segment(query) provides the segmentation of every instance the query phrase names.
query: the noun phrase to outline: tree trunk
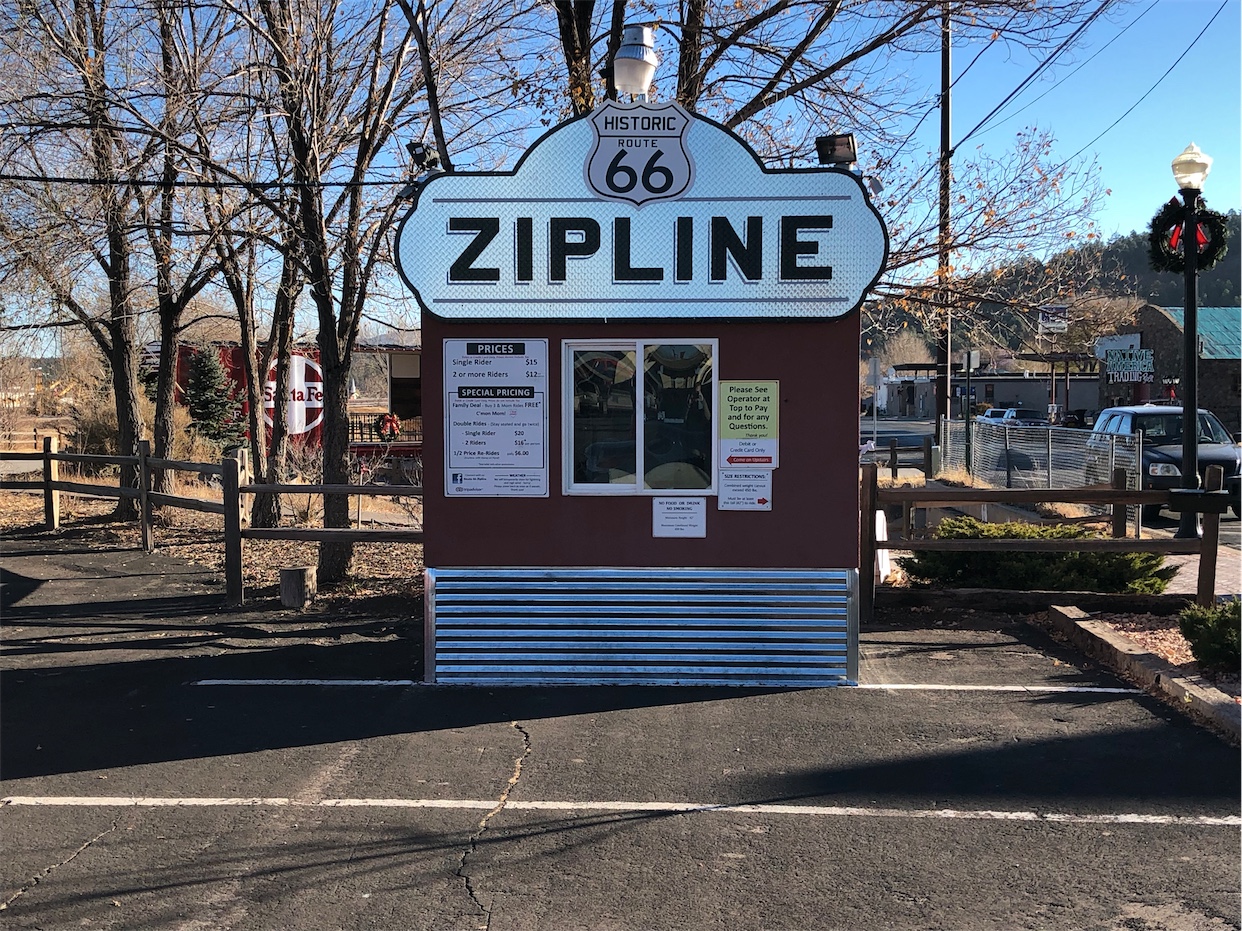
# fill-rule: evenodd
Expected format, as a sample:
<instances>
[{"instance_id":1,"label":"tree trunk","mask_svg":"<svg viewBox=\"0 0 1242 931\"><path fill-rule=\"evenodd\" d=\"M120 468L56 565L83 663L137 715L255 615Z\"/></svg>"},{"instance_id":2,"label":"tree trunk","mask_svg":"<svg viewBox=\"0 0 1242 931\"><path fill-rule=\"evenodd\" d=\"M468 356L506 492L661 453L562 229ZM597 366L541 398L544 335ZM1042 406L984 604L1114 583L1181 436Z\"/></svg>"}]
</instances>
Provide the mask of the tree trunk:
<instances>
[{"instance_id":1,"label":"tree trunk","mask_svg":"<svg viewBox=\"0 0 1242 931\"><path fill-rule=\"evenodd\" d=\"M288 377L292 344L292 316L278 312L273 328L271 350L264 358L274 358L276 362L273 396L274 402L270 441L267 445L266 458L263 465L266 482L279 483L285 478L288 438L285 408L288 391ZM252 526L274 527L279 524L281 513L281 500L278 494L256 494L252 510ZM264 421L259 418L259 429L266 429ZM266 371L262 377L266 383ZM279 296L276 305L281 303Z\"/></svg>"},{"instance_id":2,"label":"tree trunk","mask_svg":"<svg viewBox=\"0 0 1242 931\"><path fill-rule=\"evenodd\" d=\"M333 338L330 334L321 334L320 350L324 392L324 416L322 426L323 482L327 484L345 484L349 482L347 401L348 397L348 372L339 359L328 360L329 353L324 351L324 343ZM353 553L353 543L323 542L320 547L319 580L330 583L343 581L348 575ZM342 495L325 495L324 500L324 528L344 528L350 526L349 497Z\"/></svg>"},{"instance_id":3,"label":"tree trunk","mask_svg":"<svg viewBox=\"0 0 1242 931\"><path fill-rule=\"evenodd\" d=\"M121 456L138 456L142 427L135 364L135 348L130 335L122 332L123 328L114 328L113 349L110 360L118 427L118 451ZM120 519L129 520L138 518L140 510L137 498L120 497L115 515ZM138 488L138 468L136 463L120 466L120 487L134 489Z\"/></svg>"},{"instance_id":4,"label":"tree trunk","mask_svg":"<svg viewBox=\"0 0 1242 931\"><path fill-rule=\"evenodd\" d=\"M173 458L173 413L175 405L176 376L178 357L178 350L176 321L161 314L160 325L160 350L156 388L155 409L153 429L153 455L158 458ZM168 470L154 469L151 474L152 490L166 494L171 493L172 474Z\"/></svg>"}]
</instances>

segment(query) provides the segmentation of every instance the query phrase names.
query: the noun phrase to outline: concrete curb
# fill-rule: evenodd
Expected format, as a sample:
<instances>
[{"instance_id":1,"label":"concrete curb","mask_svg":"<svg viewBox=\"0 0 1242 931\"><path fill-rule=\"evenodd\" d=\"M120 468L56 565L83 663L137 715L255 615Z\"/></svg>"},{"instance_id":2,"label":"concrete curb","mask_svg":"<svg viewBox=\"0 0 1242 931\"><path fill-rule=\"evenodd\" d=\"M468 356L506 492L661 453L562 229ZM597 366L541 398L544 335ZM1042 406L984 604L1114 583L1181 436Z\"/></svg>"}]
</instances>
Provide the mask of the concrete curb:
<instances>
[{"instance_id":1,"label":"concrete curb","mask_svg":"<svg viewBox=\"0 0 1242 931\"><path fill-rule=\"evenodd\" d=\"M1102 622L1090 620L1088 614L1075 606L1050 606L1048 613L1049 622L1054 629L1065 636L1075 647L1150 691L1164 695L1179 707L1204 720L1219 730L1236 746L1242 741L1242 705L1198 676L1183 676L1175 666L1143 649Z\"/></svg>"}]
</instances>

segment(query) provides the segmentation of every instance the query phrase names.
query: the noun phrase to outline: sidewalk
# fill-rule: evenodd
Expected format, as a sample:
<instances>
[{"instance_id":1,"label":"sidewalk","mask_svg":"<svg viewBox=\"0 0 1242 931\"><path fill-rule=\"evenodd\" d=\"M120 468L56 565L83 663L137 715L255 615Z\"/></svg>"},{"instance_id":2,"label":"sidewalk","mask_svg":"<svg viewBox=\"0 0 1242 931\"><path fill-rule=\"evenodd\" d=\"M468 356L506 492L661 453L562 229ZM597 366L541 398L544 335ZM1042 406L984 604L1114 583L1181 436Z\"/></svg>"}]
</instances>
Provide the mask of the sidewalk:
<instances>
[{"instance_id":1,"label":"sidewalk","mask_svg":"<svg viewBox=\"0 0 1242 931\"><path fill-rule=\"evenodd\" d=\"M1222 545L1218 551L1215 591L1217 598L1242 595L1242 555L1236 550ZM1199 565L1199 555L1169 555L1165 557L1167 565L1177 566L1178 571L1166 589L1166 594L1186 594L1194 596L1197 592Z\"/></svg>"}]
</instances>

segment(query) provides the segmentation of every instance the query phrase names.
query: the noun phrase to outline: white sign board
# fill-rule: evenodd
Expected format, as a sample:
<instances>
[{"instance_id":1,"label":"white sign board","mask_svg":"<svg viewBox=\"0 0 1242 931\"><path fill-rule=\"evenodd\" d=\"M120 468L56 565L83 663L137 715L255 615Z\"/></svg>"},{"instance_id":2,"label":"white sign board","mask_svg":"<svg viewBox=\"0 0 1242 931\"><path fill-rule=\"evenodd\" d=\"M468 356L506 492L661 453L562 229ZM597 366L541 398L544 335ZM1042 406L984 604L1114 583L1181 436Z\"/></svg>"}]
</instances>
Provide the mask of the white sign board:
<instances>
[{"instance_id":1,"label":"white sign board","mask_svg":"<svg viewBox=\"0 0 1242 931\"><path fill-rule=\"evenodd\" d=\"M477 173L458 171L436 175L423 184L396 237L399 270L424 310L449 320L542 319L832 318L852 313L878 279L888 254L888 233L859 178L841 168L768 169L738 135L673 103L607 103L586 116L563 123L536 141L511 172Z\"/></svg>"},{"instance_id":2,"label":"white sign board","mask_svg":"<svg viewBox=\"0 0 1242 931\"><path fill-rule=\"evenodd\" d=\"M725 470L721 472L719 480L718 510L747 510L772 511L772 470L762 469L754 471Z\"/></svg>"},{"instance_id":3,"label":"white sign board","mask_svg":"<svg viewBox=\"0 0 1242 931\"><path fill-rule=\"evenodd\" d=\"M548 343L547 339L453 339L444 341L445 425L445 494L449 497L547 497L549 493L547 369Z\"/></svg>"},{"instance_id":4,"label":"white sign board","mask_svg":"<svg viewBox=\"0 0 1242 931\"><path fill-rule=\"evenodd\" d=\"M656 497L652 499L653 515L653 537L706 538L706 502L704 497Z\"/></svg>"}]
</instances>

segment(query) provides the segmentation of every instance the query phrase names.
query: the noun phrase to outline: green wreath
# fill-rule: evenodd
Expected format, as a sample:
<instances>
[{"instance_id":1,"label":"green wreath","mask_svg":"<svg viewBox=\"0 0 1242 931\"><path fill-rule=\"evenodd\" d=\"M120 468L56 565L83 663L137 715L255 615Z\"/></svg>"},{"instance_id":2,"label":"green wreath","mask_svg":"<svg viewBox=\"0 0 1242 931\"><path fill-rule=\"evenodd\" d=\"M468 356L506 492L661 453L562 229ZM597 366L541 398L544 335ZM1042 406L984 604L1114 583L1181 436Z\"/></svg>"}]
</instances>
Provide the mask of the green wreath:
<instances>
[{"instance_id":1,"label":"green wreath","mask_svg":"<svg viewBox=\"0 0 1242 931\"><path fill-rule=\"evenodd\" d=\"M1173 198L1164 205L1152 219L1149 234L1149 258L1151 267L1157 271L1180 273L1185 271L1185 256L1183 251L1173 247L1171 240L1173 231L1184 223L1185 207L1178 199ZM1209 270L1219 263L1227 253L1228 235L1225 215L1199 206L1196 215L1200 229L1206 235L1207 241L1198 255L1197 268L1200 272Z\"/></svg>"},{"instance_id":2,"label":"green wreath","mask_svg":"<svg viewBox=\"0 0 1242 931\"><path fill-rule=\"evenodd\" d=\"M378 416L372 427L384 442L394 442L401 433L401 420L392 412Z\"/></svg>"}]
</instances>

